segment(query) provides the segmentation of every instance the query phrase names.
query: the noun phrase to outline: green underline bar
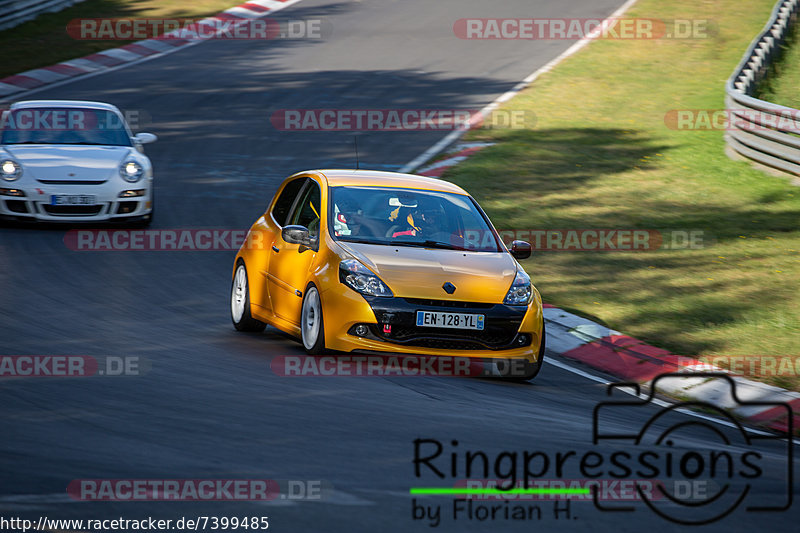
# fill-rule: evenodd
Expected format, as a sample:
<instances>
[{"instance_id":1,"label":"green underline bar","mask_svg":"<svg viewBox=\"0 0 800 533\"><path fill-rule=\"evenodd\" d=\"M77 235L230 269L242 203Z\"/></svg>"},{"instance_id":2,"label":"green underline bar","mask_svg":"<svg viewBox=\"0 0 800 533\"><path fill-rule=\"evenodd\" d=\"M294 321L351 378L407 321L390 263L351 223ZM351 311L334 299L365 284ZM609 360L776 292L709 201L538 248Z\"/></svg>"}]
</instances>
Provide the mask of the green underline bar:
<instances>
[{"instance_id":1,"label":"green underline bar","mask_svg":"<svg viewBox=\"0 0 800 533\"><path fill-rule=\"evenodd\" d=\"M413 487L408 490L413 495L590 495L590 488L539 488L502 490L494 488L461 488L439 487Z\"/></svg>"}]
</instances>

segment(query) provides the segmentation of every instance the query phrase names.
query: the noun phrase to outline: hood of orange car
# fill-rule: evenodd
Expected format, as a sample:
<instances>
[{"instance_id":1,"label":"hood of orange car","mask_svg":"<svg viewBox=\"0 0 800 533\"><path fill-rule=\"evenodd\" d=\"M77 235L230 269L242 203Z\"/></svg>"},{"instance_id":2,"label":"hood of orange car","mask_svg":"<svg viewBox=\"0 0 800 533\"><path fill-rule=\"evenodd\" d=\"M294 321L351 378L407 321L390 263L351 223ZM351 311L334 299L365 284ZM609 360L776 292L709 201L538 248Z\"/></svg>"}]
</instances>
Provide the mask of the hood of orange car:
<instances>
[{"instance_id":1,"label":"hood of orange car","mask_svg":"<svg viewBox=\"0 0 800 533\"><path fill-rule=\"evenodd\" d=\"M343 242L339 241L339 245L377 274L397 297L463 301L483 303L502 303L515 277L517 264L508 253L458 251L401 246L403 247ZM442 287L448 281L457 288L452 294L448 294Z\"/></svg>"}]
</instances>

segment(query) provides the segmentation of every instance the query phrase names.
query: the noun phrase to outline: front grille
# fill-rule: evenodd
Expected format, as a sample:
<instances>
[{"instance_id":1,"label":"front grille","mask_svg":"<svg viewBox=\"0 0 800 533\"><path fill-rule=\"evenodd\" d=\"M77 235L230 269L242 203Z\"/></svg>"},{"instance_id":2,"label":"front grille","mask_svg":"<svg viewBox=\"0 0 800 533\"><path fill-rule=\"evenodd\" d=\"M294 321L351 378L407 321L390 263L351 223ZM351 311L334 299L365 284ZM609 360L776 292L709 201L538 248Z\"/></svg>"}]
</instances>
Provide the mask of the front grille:
<instances>
[{"instance_id":1,"label":"front grille","mask_svg":"<svg viewBox=\"0 0 800 533\"><path fill-rule=\"evenodd\" d=\"M27 203L23 200L5 200L6 205L8 209L12 212L17 213L28 213Z\"/></svg>"},{"instance_id":2,"label":"front grille","mask_svg":"<svg viewBox=\"0 0 800 533\"><path fill-rule=\"evenodd\" d=\"M475 348L462 348L466 349L476 349L497 348L511 344L520 324L516 324L510 327L502 328L489 328L482 331L474 330L459 330L439 328L425 328L406 326L393 326L391 335L382 335L386 340L414 346L427 346L433 343L461 343L475 346Z\"/></svg>"},{"instance_id":3,"label":"front grille","mask_svg":"<svg viewBox=\"0 0 800 533\"><path fill-rule=\"evenodd\" d=\"M42 207L47 214L62 216L86 216L97 215L103 209L103 205L55 205L43 204Z\"/></svg>"},{"instance_id":4,"label":"front grille","mask_svg":"<svg viewBox=\"0 0 800 533\"><path fill-rule=\"evenodd\" d=\"M105 183L106 180L101 180L97 181L95 180L91 181L73 180L44 180L40 179L36 181L38 181L41 183L55 185L99 185Z\"/></svg>"},{"instance_id":5,"label":"front grille","mask_svg":"<svg viewBox=\"0 0 800 533\"><path fill-rule=\"evenodd\" d=\"M487 347L477 342L466 340L448 339L422 338L406 344L406 345L433 349L452 350L486 350Z\"/></svg>"},{"instance_id":6,"label":"front grille","mask_svg":"<svg viewBox=\"0 0 800 533\"><path fill-rule=\"evenodd\" d=\"M504 350L514 347L514 341L527 310L527 306L514 306L445 300L406 298L401 297L395 298L365 297L372 308L377 324L371 327L371 337L399 345L458 350ZM484 315L484 330L479 330L416 326L416 316L419 311L446 311Z\"/></svg>"},{"instance_id":7,"label":"front grille","mask_svg":"<svg viewBox=\"0 0 800 533\"><path fill-rule=\"evenodd\" d=\"M510 343L515 334L515 331L497 331L485 330L481 331L475 330L460 330L433 328L425 328L425 329L414 327L402 327L394 329L392 337L401 340L413 339L415 337L433 337L456 338L480 342L489 345L502 345Z\"/></svg>"},{"instance_id":8,"label":"front grille","mask_svg":"<svg viewBox=\"0 0 800 533\"><path fill-rule=\"evenodd\" d=\"M488 309L493 308L494 304L479 303L458 301L411 298L405 298L404 300L409 303L416 306L422 306L441 307L467 309L465 308L480 309Z\"/></svg>"}]
</instances>

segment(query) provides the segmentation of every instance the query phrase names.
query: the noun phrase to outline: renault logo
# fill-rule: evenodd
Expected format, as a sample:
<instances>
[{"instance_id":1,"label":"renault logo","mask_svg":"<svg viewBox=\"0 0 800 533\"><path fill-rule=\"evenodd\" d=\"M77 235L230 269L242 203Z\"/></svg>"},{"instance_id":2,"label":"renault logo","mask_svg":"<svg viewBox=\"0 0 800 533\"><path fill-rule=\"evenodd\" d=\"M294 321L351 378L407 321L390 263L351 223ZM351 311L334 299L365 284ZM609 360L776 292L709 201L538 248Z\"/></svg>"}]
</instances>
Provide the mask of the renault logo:
<instances>
[{"instance_id":1,"label":"renault logo","mask_svg":"<svg viewBox=\"0 0 800 533\"><path fill-rule=\"evenodd\" d=\"M453 294L455 292L456 288L452 283L448 282L447 282L442 286L443 290L449 294Z\"/></svg>"}]
</instances>

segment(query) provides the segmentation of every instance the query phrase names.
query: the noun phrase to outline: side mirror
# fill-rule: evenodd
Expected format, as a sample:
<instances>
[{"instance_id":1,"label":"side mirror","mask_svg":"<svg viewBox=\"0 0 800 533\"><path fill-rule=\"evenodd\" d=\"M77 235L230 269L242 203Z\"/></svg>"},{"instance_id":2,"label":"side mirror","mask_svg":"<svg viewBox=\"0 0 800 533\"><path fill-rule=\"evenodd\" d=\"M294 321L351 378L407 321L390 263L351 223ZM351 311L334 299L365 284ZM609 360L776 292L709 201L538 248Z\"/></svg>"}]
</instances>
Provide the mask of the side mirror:
<instances>
[{"instance_id":1,"label":"side mirror","mask_svg":"<svg viewBox=\"0 0 800 533\"><path fill-rule=\"evenodd\" d=\"M514 240L511 244L511 251L512 256L519 260L526 259L530 257L532 252L531 244L525 241L518 240Z\"/></svg>"},{"instance_id":2,"label":"side mirror","mask_svg":"<svg viewBox=\"0 0 800 533\"><path fill-rule=\"evenodd\" d=\"M288 225L282 229L281 235L284 241L288 243L304 245L305 246L310 246L311 242L310 240L309 231L306 227L298 225Z\"/></svg>"},{"instance_id":3,"label":"side mirror","mask_svg":"<svg viewBox=\"0 0 800 533\"><path fill-rule=\"evenodd\" d=\"M135 143L142 144L147 144L155 142L157 139L157 135L150 133L139 133L134 135L133 139Z\"/></svg>"}]
</instances>

